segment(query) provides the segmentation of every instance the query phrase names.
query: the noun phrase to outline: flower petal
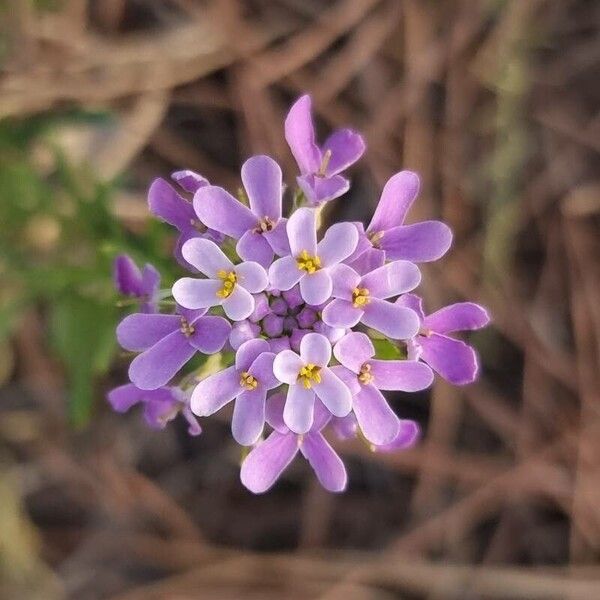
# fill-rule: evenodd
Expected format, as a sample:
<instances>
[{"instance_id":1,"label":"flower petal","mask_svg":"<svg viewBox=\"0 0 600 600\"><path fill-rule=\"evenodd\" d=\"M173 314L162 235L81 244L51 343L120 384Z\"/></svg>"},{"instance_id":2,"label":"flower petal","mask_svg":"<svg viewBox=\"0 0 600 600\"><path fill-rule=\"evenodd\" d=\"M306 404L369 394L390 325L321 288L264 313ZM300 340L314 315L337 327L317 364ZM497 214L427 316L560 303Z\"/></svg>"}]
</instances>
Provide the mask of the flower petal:
<instances>
[{"instance_id":1,"label":"flower petal","mask_svg":"<svg viewBox=\"0 0 600 600\"><path fill-rule=\"evenodd\" d=\"M345 367L358 374L363 364L371 359L375 354L375 350L371 341L367 335L361 332L350 332L337 342L333 349L333 353L336 359Z\"/></svg>"},{"instance_id":2,"label":"flower petal","mask_svg":"<svg viewBox=\"0 0 600 600\"><path fill-rule=\"evenodd\" d=\"M296 383L300 369L305 365L300 357L300 356L291 350L283 350L276 355L273 365L273 370L276 377L280 382L292 385Z\"/></svg>"},{"instance_id":3,"label":"flower petal","mask_svg":"<svg viewBox=\"0 0 600 600\"><path fill-rule=\"evenodd\" d=\"M391 452L412 447L417 441L420 434L419 424L411 420L400 420L400 427L396 438L390 443L374 447L373 450L377 452Z\"/></svg>"},{"instance_id":4,"label":"flower petal","mask_svg":"<svg viewBox=\"0 0 600 600\"><path fill-rule=\"evenodd\" d=\"M234 321L240 321L248 318L252 313L254 309L254 299L250 292L248 292L242 285L235 285L235 286L231 294L223 300L222 305L227 317Z\"/></svg>"},{"instance_id":5,"label":"flower petal","mask_svg":"<svg viewBox=\"0 0 600 600\"><path fill-rule=\"evenodd\" d=\"M217 278L219 271L233 271L233 264L216 244L210 240L201 238L192 238L184 243L182 247L182 254L185 260L206 276L213 279Z\"/></svg>"},{"instance_id":6,"label":"flower petal","mask_svg":"<svg viewBox=\"0 0 600 600\"><path fill-rule=\"evenodd\" d=\"M369 273L382 266L385 264L386 254L383 250L371 247L363 252L354 260L352 262L348 261L348 264L358 273L362 275Z\"/></svg>"},{"instance_id":7,"label":"flower petal","mask_svg":"<svg viewBox=\"0 0 600 600\"><path fill-rule=\"evenodd\" d=\"M274 252L279 256L283 256L291 252L287 232L287 219L281 218L271 231L267 231L262 234L271 246Z\"/></svg>"},{"instance_id":8,"label":"flower petal","mask_svg":"<svg viewBox=\"0 0 600 600\"><path fill-rule=\"evenodd\" d=\"M342 417L347 415L352 409L352 396L350 390L329 368L325 367L320 370L321 382L314 385L314 391L318 397L332 414L337 417Z\"/></svg>"},{"instance_id":9,"label":"flower petal","mask_svg":"<svg viewBox=\"0 0 600 600\"><path fill-rule=\"evenodd\" d=\"M421 279L421 275L417 266L410 262L399 260L394 262L388 263L364 276L361 281L361 286L367 288L372 296L383 299L389 298L409 291L417 287Z\"/></svg>"},{"instance_id":10,"label":"flower petal","mask_svg":"<svg viewBox=\"0 0 600 600\"><path fill-rule=\"evenodd\" d=\"M433 383L433 374L430 368L422 362L407 360L382 360L374 359L369 361L373 378L373 385L382 390L395 390L409 392L416 392L427 388Z\"/></svg>"},{"instance_id":11,"label":"flower petal","mask_svg":"<svg viewBox=\"0 0 600 600\"><path fill-rule=\"evenodd\" d=\"M321 269L305 276L300 279L300 290L303 298L307 304L315 306L322 304L331 298L332 288L333 287L331 277L329 273L326 269Z\"/></svg>"},{"instance_id":12,"label":"flower petal","mask_svg":"<svg viewBox=\"0 0 600 600\"><path fill-rule=\"evenodd\" d=\"M285 120L285 138L302 173L310 173L318 171L321 160L321 153L315 141L315 135L311 113L311 99L309 95L302 95L291 107Z\"/></svg>"},{"instance_id":13,"label":"flower petal","mask_svg":"<svg viewBox=\"0 0 600 600\"><path fill-rule=\"evenodd\" d=\"M354 326L360 321L363 314L362 310L354 307L350 301L339 299L334 299L322 310L322 319L324 323L332 327L341 328L350 328Z\"/></svg>"},{"instance_id":14,"label":"flower petal","mask_svg":"<svg viewBox=\"0 0 600 600\"><path fill-rule=\"evenodd\" d=\"M142 273L135 263L128 255L123 254L116 257L113 264L113 278L115 289L122 295L141 296L143 292L142 287Z\"/></svg>"},{"instance_id":15,"label":"flower petal","mask_svg":"<svg viewBox=\"0 0 600 600\"><path fill-rule=\"evenodd\" d=\"M297 265L296 259L292 256L285 256L273 262L269 269L268 274L271 285L276 289L285 291L290 289L304 276L305 272L300 270Z\"/></svg>"},{"instance_id":16,"label":"flower petal","mask_svg":"<svg viewBox=\"0 0 600 600\"><path fill-rule=\"evenodd\" d=\"M242 392L238 370L233 365L200 381L193 390L190 402L191 409L193 413L199 416L209 416L215 413Z\"/></svg>"},{"instance_id":17,"label":"flower petal","mask_svg":"<svg viewBox=\"0 0 600 600\"><path fill-rule=\"evenodd\" d=\"M342 129L335 132L327 138L322 147L322 152L324 155L327 150L331 150L331 157L329 160L326 171L326 176L331 176L341 172L359 160L365 150L365 142L361 135L356 132L349 129Z\"/></svg>"},{"instance_id":18,"label":"flower petal","mask_svg":"<svg viewBox=\"0 0 600 600\"><path fill-rule=\"evenodd\" d=\"M145 392L134 385L130 383L112 389L107 395L107 399L113 409L118 412L123 413L129 410L133 406L142 401L142 397Z\"/></svg>"},{"instance_id":19,"label":"flower petal","mask_svg":"<svg viewBox=\"0 0 600 600\"><path fill-rule=\"evenodd\" d=\"M222 288L222 282L217 280L209 279L181 278L173 284L172 294L176 302L182 306L189 309L197 309L220 305L223 300L216 294Z\"/></svg>"},{"instance_id":20,"label":"flower petal","mask_svg":"<svg viewBox=\"0 0 600 600\"><path fill-rule=\"evenodd\" d=\"M395 302L397 305L406 307L412 309L416 313L422 323L425 317L423 309L423 303L421 298L415 294L407 293L398 298Z\"/></svg>"},{"instance_id":21,"label":"flower petal","mask_svg":"<svg viewBox=\"0 0 600 600\"><path fill-rule=\"evenodd\" d=\"M400 428L400 421L389 405L385 398L374 385L369 384L361 386L361 390L353 399L353 410L362 431L366 439L373 444L378 445L386 444L392 442L396 437Z\"/></svg>"},{"instance_id":22,"label":"flower petal","mask_svg":"<svg viewBox=\"0 0 600 600\"><path fill-rule=\"evenodd\" d=\"M316 255L317 246L316 223L316 213L314 209L304 207L296 210L288 220L286 227L292 256L296 258L304 251L308 252L312 256Z\"/></svg>"},{"instance_id":23,"label":"flower petal","mask_svg":"<svg viewBox=\"0 0 600 600\"><path fill-rule=\"evenodd\" d=\"M282 392L277 392L268 398L266 402L265 414L267 423L275 430L281 433L286 433L290 431L283 421L283 413L286 399L286 395Z\"/></svg>"},{"instance_id":24,"label":"flower petal","mask_svg":"<svg viewBox=\"0 0 600 600\"><path fill-rule=\"evenodd\" d=\"M178 330L168 335L133 360L129 369L130 380L139 388L147 390L153 390L167 384L175 375L192 357L196 351L188 342L182 333Z\"/></svg>"},{"instance_id":25,"label":"flower petal","mask_svg":"<svg viewBox=\"0 0 600 600\"><path fill-rule=\"evenodd\" d=\"M283 416L284 422L291 431L298 434L303 434L309 431L313 423L314 408L315 400L315 393L313 389L306 389L300 384L294 384L289 386Z\"/></svg>"},{"instance_id":26,"label":"flower petal","mask_svg":"<svg viewBox=\"0 0 600 600\"><path fill-rule=\"evenodd\" d=\"M329 367L333 374L337 376L346 386L350 391L353 398L358 393L362 387L358 380L356 373L341 365L336 365L332 367Z\"/></svg>"},{"instance_id":27,"label":"flower petal","mask_svg":"<svg viewBox=\"0 0 600 600\"><path fill-rule=\"evenodd\" d=\"M222 317L209 315L201 317L193 322L194 332L188 339L189 343L196 349L205 354L213 354L220 351L225 344L231 331L231 326L227 320Z\"/></svg>"},{"instance_id":28,"label":"flower petal","mask_svg":"<svg viewBox=\"0 0 600 600\"><path fill-rule=\"evenodd\" d=\"M321 434L317 432L312 432L304 437L300 449L305 458L308 460L322 486L330 492L342 492L346 488L347 482L347 474L343 463L341 459Z\"/></svg>"},{"instance_id":29,"label":"flower petal","mask_svg":"<svg viewBox=\"0 0 600 600\"><path fill-rule=\"evenodd\" d=\"M478 364L477 357L473 349L462 341L453 339L433 332L429 337L420 336L418 340L423 350L421 358L445 379L455 385L464 385L472 382L476 379L478 371Z\"/></svg>"},{"instance_id":30,"label":"flower petal","mask_svg":"<svg viewBox=\"0 0 600 600\"><path fill-rule=\"evenodd\" d=\"M268 217L275 221L281 219L282 205L282 195L283 189L281 168L271 157L263 155L250 157L243 165L241 171L241 176L244 187L248 196L251 210L258 219Z\"/></svg>"},{"instance_id":31,"label":"flower petal","mask_svg":"<svg viewBox=\"0 0 600 600\"><path fill-rule=\"evenodd\" d=\"M261 265L267 269L272 262L274 254L273 249L263 234L258 233L254 230L247 230L239 240L236 246L236 252L244 261L253 261Z\"/></svg>"},{"instance_id":32,"label":"flower petal","mask_svg":"<svg viewBox=\"0 0 600 600\"><path fill-rule=\"evenodd\" d=\"M149 348L169 334L179 329L181 322L181 318L176 315L135 313L127 316L117 326L116 333L119 344L125 349L131 351L142 351Z\"/></svg>"},{"instance_id":33,"label":"flower petal","mask_svg":"<svg viewBox=\"0 0 600 600\"><path fill-rule=\"evenodd\" d=\"M403 259L416 262L427 262L439 259L448 251L452 242L452 232L447 225L439 221L427 221L409 225L403 225L391 228L386 231L380 242L380 246L386 253L387 258L392 260Z\"/></svg>"},{"instance_id":34,"label":"flower petal","mask_svg":"<svg viewBox=\"0 0 600 600\"><path fill-rule=\"evenodd\" d=\"M171 173L171 179L173 180L186 191L193 194L200 188L209 185L209 181L205 178L191 170L182 170Z\"/></svg>"},{"instance_id":35,"label":"flower petal","mask_svg":"<svg viewBox=\"0 0 600 600\"><path fill-rule=\"evenodd\" d=\"M469 302L463 302L447 306L429 315L424 319L423 326L437 333L445 334L457 331L468 330L476 330L485 326L489 323L490 319L489 315L485 309L477 304Z\"/></svg>"},{"instance_id":36,"label":"flower petal","mask_svg":"<svg viewBox=\"0 0 600 600\"><path fill-rule=\"evenodd\" d=\"M235 361L235 366L238 371L248 371L253 363L262 353L270 351L270 347L268 342L261 338L257 338L248 341L241 345L236 354Z\"/></svg>"},{"instance_id":37,"label":"flower petal","mask_svg":"<svg viewBox=\"0 0 600 600\"><path fill-rule=\"evenodd\" d=\"M289 433L284 434L274 431L262 442L255 447L248 455L242 464L240 472L241 481L245 487L255 494L265 493L276 481L288 465L292 462L298 451L298 443L297 436Z\"/></svg>"},{"instance_id":38,"label":"flower petal","mask_svg":"<svg viewBox=\"0 0 600 600\"><path fill-rule=\"evenodd\" d=\"M258 218L249 209L221 187L209 185L201 188L195 193L193 203L196 214L205 226L237 239L238 239L249 229L256 227Z\"/></svg>"},{"instance_id":39,"label":"flower petal","mask_svg":"<svg viewBox=\"0 0 600 600\"><path fill-rule=\"evenodd\" d=\"M323 203L337 198L347 192L350 187L349 180L339 175L324 178L310 174L297 177L297 184L301 189L308 200L313 206L317 206Z\"/></svg>"},{"instance_id":40,"label":"flower petal","mask_svg":"<svg viewBox=\"0 0 600 600\"><path fill-rule=\"evenodd\" d=\"M388 230L403 223L407 213L418 194L420 186L419 176L415 173L410 171L402 171L391 177L385 185L375 212L367 231L375 233Z\"/></svg>"},{"instance_id":41,"label":"flower petal","mask_svg":"<svg viewBox=\"0 0 600 600\"><path fill-rule=\"evenodd\" d=\"M324 267L331 267L341 262L353 253L358 242L358 232L355 226L351 223L344 222L332 225L326 232L323 238L317 245L317 253Z\"/></svg>"},{"instance_id":42,"label":"flower petal","mask_svg":"<svg viewBox=\"0 0 600 600\"><path fill-rule=\"evenodd\" d=\"M332 347L331 349L331 344L326 337L318 333L307 333L302 339L300 345L300 357L304 363L311 363L321 367L327 366L331 357Z\"/></svg>"},{"instance_id":43,"label":"flower petal","mask_svg":"<svg viewBox=\"0 0 600 600\"><path fill-rule=\"evenodd\" d=\"M248 370L248 372L256 378L261 388L268 390L278 387L280 383L273 373L273 363L275 358L275 354L269 351L261 354L254 360Z\"/></svg>"},{"instance_id":44,"label":"flower petal","mask_svg":"<svg viewBox=\"0 0 600 600\"><path fill-rule=\"evenodd\" d=\"M237 397L234 408L232 420L232 433L235 440L240 444L244 446L249 446L257 442L263 431L265 420L265 411L266 389L261 387L251 391L245 390Z\"/></svg>"},{"instance_id":45,"label":"flower petal","mask_svg":"<svg viewBox=\"0 0 600 600\"><path fill-rule=\"evenodd\" d=\"M376 330L393 339L400 339L402 340L411 338L418 332L420 323L416 313L410 309L376 298L372 298L365 307L363 316L361 320L363 324Z\"/></svg>"},{"instance_id":46,"label":"flower petal","mask_svg":"<svg viewBox=\"0 0 600 600\"><path fill-rule=\"evenodd\" d=\"M153 181L148 192L148 200L150 211L154 214L175 227L182 232L188 231L192 227L191 223L197 219L193 206L180 195L175 190L166 180L159 178Z\"/></svg>"},{"instance_id":47,"label":"flower petal","mask_svg":"<svg viewBox=\"0 0 600 600\"><path fill-rule=\"evenodd\" d=\"M249 321L245 320L234 323L229 338L229 342L233 349L236 350L245 342L258 337L261 329L260 326Z\"/></svg>"},{"instance_id":48,"label":"flower petal","mask_svg":"<svg viewBox=\"0 0 600 600\"><path fill-rule=\"evenodd\" d=\"M342 298L346 300L351 300L353 291L361 283L361 276L352 268L345 264L338 264L329 270L333 282L332 295L336 298Z\"/></svg>"},{"instance_id":49,"label":"flower petal","mask_svg":"<svg viewBox=\"0 0 600 600\"><path fill-rule=\"evenodd\" d=\"M267 273L261 265L255 262L247 261L235 266L235 271L238 277L238 284L240 285L252 294L255 294L261 292L267 287L268 281Z\"/></svg>"}]
</instances>

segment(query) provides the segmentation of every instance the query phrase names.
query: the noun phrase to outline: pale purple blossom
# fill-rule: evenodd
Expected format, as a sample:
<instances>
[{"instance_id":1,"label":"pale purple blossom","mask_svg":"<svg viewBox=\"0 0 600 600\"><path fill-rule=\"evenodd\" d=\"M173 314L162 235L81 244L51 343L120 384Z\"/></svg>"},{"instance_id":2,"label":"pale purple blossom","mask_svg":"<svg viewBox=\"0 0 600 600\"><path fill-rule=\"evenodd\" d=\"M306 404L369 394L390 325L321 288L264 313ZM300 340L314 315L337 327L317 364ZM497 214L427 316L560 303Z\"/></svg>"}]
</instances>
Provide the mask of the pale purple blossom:
<instances>
[{"instance_id":1,"label":"pale purple blossom","mask_svg":"<svg viewBox=\"0 0 600 600\"><path fill-rule=\"evenodd\" d=\"M158 299L160 284L160 273L150 264L146 264L141 271L132 259L127 255L123 254L116 257L113 264L113 279L116 290L122 295L138 299L140 303L140 311L146 313L153 313L158 311Z\"/></svg>"}]
</instances>

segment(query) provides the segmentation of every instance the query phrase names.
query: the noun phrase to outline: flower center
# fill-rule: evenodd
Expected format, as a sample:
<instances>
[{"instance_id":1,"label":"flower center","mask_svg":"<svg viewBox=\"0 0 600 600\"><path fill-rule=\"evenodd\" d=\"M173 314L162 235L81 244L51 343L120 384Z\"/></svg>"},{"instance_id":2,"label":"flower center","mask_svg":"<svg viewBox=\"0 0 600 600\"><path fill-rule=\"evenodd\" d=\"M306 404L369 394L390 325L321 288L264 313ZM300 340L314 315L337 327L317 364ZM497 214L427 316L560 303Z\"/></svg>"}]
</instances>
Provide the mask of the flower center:
<instances>
[{"instance_id":1,"label":"flower center","mask_svg":"<svg viewBox=\"0 0 600 600\"><path fill-rule=\"evenodd\" d=\"M384 236L385 231L381 231L370 234L369 236L368 236L373 246L377 248L378 247L380 242Z\"/></svg>"},{"instance_id":2,"label":"flower center","mask_svg":"<svg viewBox=\"0 0 600 600\"><path fill-rule=\"evenodd\" d=\"M422 336L429 337L432 335L433 331L430 329L425 327L421 327L418 333Z\"/></svg>"},{"instance_id":3,"label":"flower center","mask_svg":"<svg viewBox=\"0 0 600 600\"><path fill-rule=\"evenodd\" d=\"M361 367L359 372L358 377L359 382L365 385L372 383L374 377L371 372L371 365L368 363L364 363Z\"/></svg>"},{"instance_id":4,"label":"flower center","mask_svg":"<svg viewBox=\"0 0 600 600\"><path fill-rule=\"evenodd\" d=\"M186 318L182 317L181 318L181 325L180 330L184 335L184 336L189 338L190 336L194 334L195 330L195 328L188 322Z\"/></svg>"},{"instance_id":5,"label":"flower center","mask_svg":"<svg viewBox=\"0 0 600 600\"><path fill-rule=\"evenodd\" d=\"M309 274L312 274L316 271L321 268L321 260L317 255L311 256L306 249L302 251L297 259L297 265L299 269L305 271Z\"/></svg>"},{"instance_id":6,"label":"flower center","mask_svg":"<svg viewBox=\"0 0 600 600\"><path fill-rule=\"evenodd\" d=\"M202 223L198 220L194 219L191 219L190 222L191 226L196 230L201 233L205 233L207 231L207 227Z\"/></svg>"},{"instance_id":7,"label":"flower center","mask_svg":"<svg viewBox=\"0 0 600 600\"><path fill-rule=\"evenodd\" d=\"M370 300L370 291L366 288L360 288L358 287L353 290L352 295L352 303L355 308L362 308L368 304Z\"/></svg>"},{"instance_id":8,"label":"flower center","mask_svg":"<svg viewBox=\"0 0 600 600\"><path fill-rule=\"evenodd\" d=\"M258 224L255 230L256 233L262 233L269 232L273 230L275 226L275 223L270 217L266 216L259 220Z\"/></svg>"},{"instance_id":9,"label":"flower center","mask_svg":"<svg viewBox=\"0 0 600 600\"><path fill-rule=\"evenodd\" d=\"M258 380L252 375L245 371L241 373L240 380L240 386L247 390L251 391L257 388L258 384Z\"/></svg>"},{"instance_id":10,"label":"flower center","mask_svg":"<svg viewBox=\"0 0 600 600\"><path fill-rule=\"evenodd\" d=\"M311 363L308 363L299 370L298 379L301 381L304 388L309 389L313 386L313 382L317 384L321 382L320 367Z\"/></svg>"},{"instance_id":11,"label":"flower center","mask_svg":"<svg viewBox=\"0 0 600 600\"><path fill-rule=\"evenodd\" d=\"M216 292L216 295L221 298L226 298L230 296L234 289L237 281L237 276L235 272L231 271L220 270L217 274L218 278L223 281L223 287Z\"/></svg>"}]
</instances>

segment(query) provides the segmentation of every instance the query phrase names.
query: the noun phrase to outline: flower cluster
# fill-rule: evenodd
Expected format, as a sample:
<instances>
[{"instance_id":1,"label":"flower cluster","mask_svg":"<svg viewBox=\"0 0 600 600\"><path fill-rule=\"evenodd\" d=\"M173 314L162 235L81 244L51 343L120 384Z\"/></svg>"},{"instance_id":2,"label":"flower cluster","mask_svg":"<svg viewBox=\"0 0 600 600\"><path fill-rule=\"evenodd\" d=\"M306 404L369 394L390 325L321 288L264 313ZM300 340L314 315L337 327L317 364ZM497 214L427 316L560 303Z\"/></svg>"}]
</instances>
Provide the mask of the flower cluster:
<instances>
[{"instance_id":1,"label":"flower cluster","mask_svg":"<svg viewBox=\"0 0 600 600\"><path fill-rule=\"evenodd\" d=\"M139 303L140 311L125 317L117 328L118 341L125 350L137 353L129 368L130 383L109 392L108 400L120 413L141 402L149 426L160 429L179 414L187 419L191 436L202 433L197 417L208 417L232 403L231 431L236 442L245 447L240 481L257 494L268 490L299 452L308 460L321 484L330 491L343 491L347 482L345 466L324 435L326 430L341 438L359 437L374 451L388 452L411 446L419 435L417 423L398 417L381 391L415 392L431 386L435 373L453 384L462 385L474 381L479 367L474 349L448 334L484 327L490 320L484 308L472 303L457 303L425 316L420 298L413 293L422 279L417 263L436 260L445 254L451 243L451 231L438 220L405 225L404 220L420 189L417 175L407 170L394 175L386 184L370 224L338 222L319 234L320 207L349 190L349 180L341 174L365 152L363 137L351 130L336 131L319 147L315 141L310 96L303 96L293 105L285 121L285 137L300 168L291 216L283 217L284 185L280 166L268 156L253 156L242 166L239 198L190 171L174 172L171 182L157 178L148 191L150 211L179 230L174 256L190 273L162 292L157 271L147 264L141 272L126 255L115 261L115 285L122 294ZM174 385L173 380L188 362L199 355L205 360Z\"/></svg>"}]
</instances>

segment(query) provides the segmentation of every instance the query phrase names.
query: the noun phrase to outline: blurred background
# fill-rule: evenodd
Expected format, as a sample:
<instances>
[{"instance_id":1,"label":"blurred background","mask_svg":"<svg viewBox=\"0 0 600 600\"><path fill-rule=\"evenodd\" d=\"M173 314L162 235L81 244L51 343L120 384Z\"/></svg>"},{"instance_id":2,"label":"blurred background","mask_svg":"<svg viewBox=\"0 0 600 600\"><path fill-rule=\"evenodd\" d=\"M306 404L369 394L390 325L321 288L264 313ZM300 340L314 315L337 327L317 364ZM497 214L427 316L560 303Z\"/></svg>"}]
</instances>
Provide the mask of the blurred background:
<instances>
[{"instance_id":1,"label":"blurred background","mask_svg":"<svg viewBox=\"0 0 600 600\"><path fill-rule=\"evenodd\" d=\"M600 102L600 3L588 0L2 0L0 14L0 598L5 599L383 599L600 599L600 235ZM393 404L401 416L419 420L425 436L413 450L387 455L371 453L359 443L337 443L351 475L348 493L334 497L320 489L306 463L298 460L269 494L255 498L238 483L239 455L225 421L209 420L201 437L190 439L181 421L158 433L147 430L137 409L124 416L112 414L105 400L106 390L125 381L128 360L116 347L113 329L121 313L111 283L111 260L121 251L158 266L168 286L180 273L170 254L173 230L150 218L144 195L152 179L182 168L194 169L219 185L237 190L239 165L251 153L268 153L280 162L290 184L296 169L283 137L283 119L291 102L303 91L311 92L321 135L342 124L365 134L369 152L352 172L353 190L331 206L330 219L369 219L385 179L402 168L419 171L424 187L409 219L443 218L455 230L455 246L443 260L424 267L423 293L431 310L467 298L490 308L494 325L470 338L481 355L482 375L477 384L456 389L439 380L429 394L398 395Z\"/></svg>"}]
</instances>

